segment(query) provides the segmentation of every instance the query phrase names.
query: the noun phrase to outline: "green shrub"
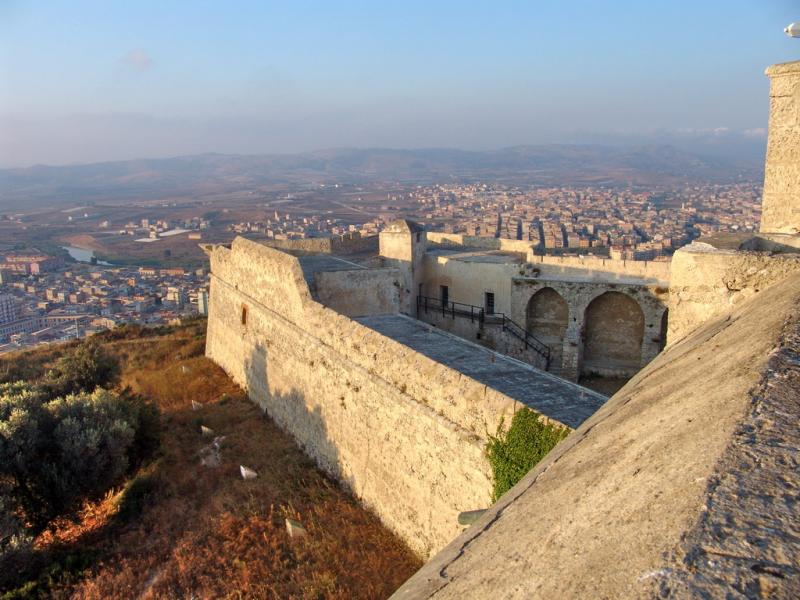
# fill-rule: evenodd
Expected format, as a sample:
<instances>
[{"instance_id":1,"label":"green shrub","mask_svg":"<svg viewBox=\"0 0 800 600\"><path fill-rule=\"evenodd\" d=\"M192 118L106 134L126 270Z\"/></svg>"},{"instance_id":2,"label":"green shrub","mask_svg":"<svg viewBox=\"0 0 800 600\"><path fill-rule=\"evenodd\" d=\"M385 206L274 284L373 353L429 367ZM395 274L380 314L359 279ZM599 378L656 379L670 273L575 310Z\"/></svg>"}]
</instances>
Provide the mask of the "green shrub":
<instances>
[{"instance_id":1,"label":"green shrub","mask_svg":"<svg viewBox=\"0 0 800 600\"><path fill-rule=\"evenodd\" d=\"M567 436L569 432L567 428L547 423L535 412L528 408L523 408L513 416L510 429L505 430L502 420L495 436L489 435L486 452L493 471L494 479L493 500L497 500L526 475L529 470L534 466L559 442Z\"/></svg>"},{"instance_id":2,"label":"green shrub","mask_svg":"<svg viewBox=\"0 0 800 600\"><path fill-rule=\"evenodd\" d=\"M119 365L117 360L105 350L97 340L90 338L79 345L73 350L62 356L47 375L45 385L50 396L63 396L80 392L91 392L97 387L108 387L118 381L119 371Z\"/></svg>"},{"instance_id":3,"label":"green shrub","mask_svg":"<svg viewBox=\"0 0 800 600\"><path fill-rule=\"evenodd\" d=\"M155 420L152 406L128 395L118 396L99 387L94 393L73 394L63 398L49 399L41 388L33 388L23 383L0 385L0 479L11 482L10 496L36 529L43 527L49 520L72 509L83 499L99 495L118 482L131 466L141 460L157 442L158 431L144 431Z\"/></svg>"}]
</instances>

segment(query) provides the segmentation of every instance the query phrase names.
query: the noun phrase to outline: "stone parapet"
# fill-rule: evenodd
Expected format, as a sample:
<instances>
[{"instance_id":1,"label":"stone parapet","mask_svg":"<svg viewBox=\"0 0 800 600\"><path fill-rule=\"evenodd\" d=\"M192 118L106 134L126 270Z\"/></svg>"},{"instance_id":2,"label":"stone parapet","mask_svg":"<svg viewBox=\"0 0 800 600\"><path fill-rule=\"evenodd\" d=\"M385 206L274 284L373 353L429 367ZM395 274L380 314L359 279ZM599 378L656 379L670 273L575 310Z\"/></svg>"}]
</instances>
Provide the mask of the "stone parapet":
<instances>
[{"instance_id":1,"label":"stone parapet","mask_svg":"<svg viewBox=\"0 0 800 600\"><path fill-rule=\"evenodd\" d=\"M779 254L767 252L718 249L706 243L693 243L676 252L673 258L669 300L669 318L667 340L670 345L685 336L710 319L731 312L737 305L787 277L800 274L800 254L793 253Z\"/></svg>"}]
</instances>

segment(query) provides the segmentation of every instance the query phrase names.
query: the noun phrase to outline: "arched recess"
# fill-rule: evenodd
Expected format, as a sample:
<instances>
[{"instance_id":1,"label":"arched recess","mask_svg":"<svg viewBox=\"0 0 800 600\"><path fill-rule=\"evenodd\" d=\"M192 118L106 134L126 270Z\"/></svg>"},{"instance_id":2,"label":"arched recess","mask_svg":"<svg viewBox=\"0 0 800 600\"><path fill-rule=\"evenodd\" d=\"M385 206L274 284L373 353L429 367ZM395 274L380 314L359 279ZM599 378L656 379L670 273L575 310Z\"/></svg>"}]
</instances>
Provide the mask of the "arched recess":
<instances>
[{"instance_id":1,"label":"arched recess","mask_svg":"<svg viewBox=\"0 0 800 600\"><path fill-rule=\"evenodd\" d=\"M610 377L630 377L639 370L641 363L641 352L644 329L644 314L638 303L628 295L613 291L604 293L592 300L585 310L581 375L598 375Z\"/></svg>"},{"instance_id":2,"label":"arched recess","mask_svg":"<svg viewBox=\"0 0 800 600\"><path fill-rule=\"evenodd\" d=\"M668 323L668 314L669 310L665 309L662 315L660 326L660 338L659 349L660 351L664 349L666 345L667 341Z\"/></svg>"},{"instance_id":3,"label":"arched recess","mask_svg":"<svg viewBox=\"0 0 800 600\"><path fill-rule=\"evenodd\" d=\"M540 290L530 298L526 310L526 329L537 338L550 347L551 351L551 368L560 370L563 344L568 322L569 311L567 302L561 295L552 288L547 287Z\"/></svg>"}]
</instances>

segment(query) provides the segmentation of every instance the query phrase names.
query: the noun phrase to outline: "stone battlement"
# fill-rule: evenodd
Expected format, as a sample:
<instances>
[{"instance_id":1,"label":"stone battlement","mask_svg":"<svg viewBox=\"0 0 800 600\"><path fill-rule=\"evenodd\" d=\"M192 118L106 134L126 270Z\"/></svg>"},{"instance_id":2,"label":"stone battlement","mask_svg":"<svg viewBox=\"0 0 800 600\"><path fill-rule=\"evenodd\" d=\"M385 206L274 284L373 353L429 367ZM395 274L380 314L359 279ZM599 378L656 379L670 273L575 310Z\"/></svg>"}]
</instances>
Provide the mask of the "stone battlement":
<instances>
[{"instance_id":1,"label":"stone battlement","mask_svg":"<svg viewBox=\"0 0 800 600\"><path fill-rule=\"evenodd\" d=\"M525 365L454 337L436 345L426 341L426 330L413 340L391 335L385 325L406 318L410 330L417 321L397 314L398 301L376 302L369 287L360 289L364 302L358 301L358 283L350 291L348 305L361 319L351 318L315 300L299 257L238 237L230 248L219 246L207 248L211 262L210 310L206 354L225 369L283 428L290 432L323 469L346 484L419 554L427 556L441 548L458 533L457 513L490 503L491 473L483 450L487 435L521 406L528 404L550 421L576 426L606 400L601 396ZM483 375L486 363L513 375L517 387L493 385ZM316 294L323 298L331 292L324 277L341 272L315 272ZM454 360L447 360L447 354L429 355L427 348L449 348ZM379 269L381 281L398 273L391 269ZM356 269L347 275L371 274L371 270ZM447 336L437 330L430 335Z\"/></svg>"}]
</instances>

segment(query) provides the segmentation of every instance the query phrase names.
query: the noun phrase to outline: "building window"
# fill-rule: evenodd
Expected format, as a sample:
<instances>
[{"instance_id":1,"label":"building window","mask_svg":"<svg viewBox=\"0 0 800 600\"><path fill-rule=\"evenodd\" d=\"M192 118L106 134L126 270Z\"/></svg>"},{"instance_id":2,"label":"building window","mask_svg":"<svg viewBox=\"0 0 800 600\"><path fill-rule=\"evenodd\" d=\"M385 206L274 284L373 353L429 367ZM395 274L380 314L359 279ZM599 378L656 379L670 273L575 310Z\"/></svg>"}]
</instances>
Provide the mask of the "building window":
<instances>
[{"instance_id":1,"label":"building window","mask_svg":"<svg viewBox=\"0 0 800 600\"><path fill-rule=\"evenodd\" d=\"M248 309L246 305L242 305L241 314L241 324L246 327L247 323Z\"/></svg>"},{"instance_id":2,"label":"building window","mask_svg":"<svg viewBox=\"0 0 800 600\"><path fill-rule=\"evenodd\" d=\"M421 233L417 232L419 233L416 233L416 241L418 244L421 240Z\"/></svg>"},{"instance_id":3,"label":"building window","mask_svg":"<svg viewBox=\"0 0 800 600\"><path fill-rule=\"evenodd\" d=\"M449 302L449 288L445 285L440 285L440 299L442 306L446 306Z\"/></svg>"},{"instance_id":4,"label":"building window","mask_svg":"<svg viewBox=\"0 0 800 600\"><path fill-rule=\"evenodd\" d=\"M486 314L491 315L495 313L495 294L492 292L485 292L485 302L484 307Z\"/></svg>"}]
</instances>

